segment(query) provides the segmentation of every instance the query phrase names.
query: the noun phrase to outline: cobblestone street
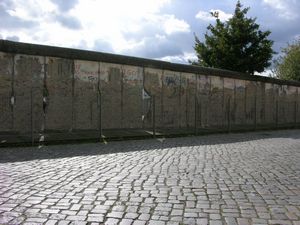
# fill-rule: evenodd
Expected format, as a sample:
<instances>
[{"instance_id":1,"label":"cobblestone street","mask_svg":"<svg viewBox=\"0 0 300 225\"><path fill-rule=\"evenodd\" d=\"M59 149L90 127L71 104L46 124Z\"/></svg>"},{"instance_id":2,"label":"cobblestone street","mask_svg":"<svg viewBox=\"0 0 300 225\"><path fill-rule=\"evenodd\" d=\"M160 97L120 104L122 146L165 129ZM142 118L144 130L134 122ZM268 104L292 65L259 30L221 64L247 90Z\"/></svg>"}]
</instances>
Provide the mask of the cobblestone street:
<instances>
[{"instance_id":1,"label":"cobblestone street","mask_svg":"<svg viewBox=\"0 0 300 225\"><path fill-rule=\"evenodd\" d=\"M300 225L300 130L287 130L283 131L267 131L238 134L221 134L205 136L116 142L18 148L0 148L0 224L45 224L49 225L82 224L131 224L135 225L186 224L234 225L263 224Z\"/></svg>"}]
</instances>

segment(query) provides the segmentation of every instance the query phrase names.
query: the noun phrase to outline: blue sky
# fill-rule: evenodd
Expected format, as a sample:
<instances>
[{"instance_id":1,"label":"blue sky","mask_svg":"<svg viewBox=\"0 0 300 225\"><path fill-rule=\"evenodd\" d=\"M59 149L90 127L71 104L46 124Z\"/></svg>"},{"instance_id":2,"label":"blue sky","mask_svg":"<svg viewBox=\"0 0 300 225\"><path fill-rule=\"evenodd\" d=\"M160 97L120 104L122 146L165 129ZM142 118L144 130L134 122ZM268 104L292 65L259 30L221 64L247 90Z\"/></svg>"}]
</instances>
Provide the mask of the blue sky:
<instances>
[{"instance_id":1,"label":"blue sky","mask_svg":"<svg viewBox=\"0 0 300 225\"><path fill-rule=\"evenodd\" d=\"M208 12L218 10L221 20L229 19L234 10L236 1L228 0L119 0L0 0L0 38L18 41L76 48L93 50L134 56L164 60L186 64L189 59L195 59L194 48L194 32L202 39L208 25L214 21ZM286 46L287 43L300 36L300 14L300 0L241 0L242 4L251 7L248 16L257 18L262 30L271 30L270 39L274 40L274 50L280 53L280 48Z\"/></svg>"}]
</instances>

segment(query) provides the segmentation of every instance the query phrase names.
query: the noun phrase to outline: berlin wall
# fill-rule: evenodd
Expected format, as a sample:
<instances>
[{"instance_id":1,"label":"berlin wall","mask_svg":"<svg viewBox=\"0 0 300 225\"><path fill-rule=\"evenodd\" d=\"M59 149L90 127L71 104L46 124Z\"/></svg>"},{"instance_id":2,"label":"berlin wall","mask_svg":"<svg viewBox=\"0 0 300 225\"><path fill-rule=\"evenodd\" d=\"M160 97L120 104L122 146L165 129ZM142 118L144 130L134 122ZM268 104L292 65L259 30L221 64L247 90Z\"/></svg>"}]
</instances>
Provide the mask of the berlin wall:
<instances>
[{"instance_id":1,"label":"berlin wall","mask_svg":"<svg viewBox=\"0 0 300 225\"><path fill-rule=\"evenodd\" d=\"M0 40L0 141L5 139L13 141L17 135L22 140L35 142L68 138L72 139L105 137L123 135L155 135L197 133L208 131L222 131L245 130L287 127L297 127L300 123L300 83L258 76L252 76L230 71L205 68L195 66L176 64L153 60L80 50L37 45Z\"/></svg>"}]
</instances>

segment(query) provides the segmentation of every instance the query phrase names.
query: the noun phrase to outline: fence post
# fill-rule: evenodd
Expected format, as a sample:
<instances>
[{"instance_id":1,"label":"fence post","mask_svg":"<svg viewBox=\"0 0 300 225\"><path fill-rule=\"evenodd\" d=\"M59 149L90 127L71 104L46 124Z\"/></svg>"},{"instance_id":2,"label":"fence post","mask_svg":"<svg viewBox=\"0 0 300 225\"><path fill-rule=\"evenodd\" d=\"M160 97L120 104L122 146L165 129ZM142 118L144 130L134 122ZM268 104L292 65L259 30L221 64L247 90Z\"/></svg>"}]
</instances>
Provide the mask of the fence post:
<instances>
[{"instance_id":1,"label":"fence post","mask_svg":"<svg viewBox=\"0 0 300 225\"><path fill-rule=\"evenodd\" d=\"M231 118L230 120L231 114L231 97L229 97L228 100L228 106L227 104L228 111L227 109L228 112L227 117L228 131L229 133L231 130Z\"/></svg>"},{"instance_id":2,"label":"fence post","mask_svg":"<svg viewBox=\"0 0 300 225\"><path fill-rule=\"evenodd\" d=\"M34 143L34 130L33 132L34 128L34 122L33 107L33 87L31 87L30 98L31 115L31 144L33 147Z\"/></svg>"},{"instance_id":3,"label":"fence post","mask_svg":"<svg viewBox=\"0 0 300 225\"><path fill-rule=\"evenodd\" d=\"M157 137L156 136L156 123L155 118L156 120L155 115L155 95L153 95L152 98L152 128L153 138Z\"/></svg>"}]
</instances>

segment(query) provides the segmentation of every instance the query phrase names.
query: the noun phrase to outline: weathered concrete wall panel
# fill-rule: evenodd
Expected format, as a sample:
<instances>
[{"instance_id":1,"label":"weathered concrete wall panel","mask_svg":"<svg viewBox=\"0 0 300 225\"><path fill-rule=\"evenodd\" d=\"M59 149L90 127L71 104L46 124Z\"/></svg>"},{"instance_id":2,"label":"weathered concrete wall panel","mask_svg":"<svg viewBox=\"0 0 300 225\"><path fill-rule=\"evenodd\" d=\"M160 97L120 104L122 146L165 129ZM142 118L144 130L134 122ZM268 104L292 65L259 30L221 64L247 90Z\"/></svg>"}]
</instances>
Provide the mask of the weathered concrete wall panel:
<instances>
[{"instance_id":1,"label":"weathered concrete wall panel","mask_svg":"<svg viewBox=\"0 0 300 225\"><path fill-rule=\"evenodd\" d=\"M11 54L0 53L0 132L3 131L11 131L13 127L13 114L12 109L11 98L13 95L12 84L13 80L13 57L15 57Z\"/></svg>"},{"instance_id":2,"label":"weathered concrete wall panel","mask_svg":"<svg viewBox=\"0 0 300 225\"><path fill-rule=\"evenodd\" d=\"M44 75L43 71L44 57L33 56L23 55L16 55L14 59L14 92L15 96L14 117L14 130L24 133L30 132L32 127L34 132L43 130L43 109L42 105L43 97L43 85Z\"/></svg>"},{"instance_id":3,"label":"weathered concrete wall panel","mask_svg":"<svg viewBox=\"0 0 300 225\"><path fill-rule=\"evenodd\" d=\"M143 126L142 115L143 117L143 98L142 93L143 95L143 68L139 67L129 66L123 66L122 70L123 72L122 95L122 127L127 128L142 128Z\"/></svg>"},{"instance_id":4,"label":"weathered concrete wall panel","mask_svg":"<svg viewBox=\"0 0 300 225\"><path fill-rule=\"evenodd\" d=\"M288 111L289 113L288 107L289 109L287 98L287 89L288 89L287 85L280 85L278 91L278 123L281 124L287 123L288 117Z\"/></svg>"},{"instance_id":5,"label":"weathered concrete wall panel","mask_svg":"<svg viewBox=\"0 0 300 225\"><path fill-rule=\"evenodd\" d=\"M245 93L246 81L242 80L239 80L235 79L235 94L234 111L235 117L234 124L239 125L245 124L246 122L246 103L245 99L246 99Z\"/></svg>"},{"instance_id":6,"label":"weathered concrete wall panel","mask_svg":"<svg viewBox=\"0 0 300 225\"><path fill-rule=\"evenodd\" d=\"M246 94L245 101L245 108L246 106L245 115L245 121L247 125L254 125L255 121L255 116L257 104L256 101L256 93L257 89L256 82L254 81L246 81L246 85L245 96Z\"/></svg>"},{"instance_id":7,"label":"weathered concrete wall panel","mask_svg":"<svg viewBox=\"0 0 300 225\"><path fill-rule=\"evenodd\" d=\"M297 95L296 104L297 102L296 108L296 112L297 116L296 121L298 125L300 122L300 87L297 87Z\"/></svg>"},{"instance_id":8,"label":"weathered concrete wall panel","mask_svg":"<svg viewBox=\"0 0 300 225\"><path fill-rule=\"evenodd\" d=\"M163 106L162 110L163 120L163 126L167 128L177 128L179 127L180 115L178 108L179 106L180 108L180 91L181 87L180 82L180 73L171 71L164 71L163 78L163 87L162 96Z\"/></svg>"},{"instance_id":9,"label":"weathered concrete wall panel","mask_svg":"<svg viewBox=\"0 0 300 225\"><path fill-rule=\"evenodd\" d=\"M256 102L256 121L257 125L264 124L265 122L265 83L260 82L256 82L256 96L255 94Z\"/></svg>"},{"instance_id":10,"label":"weathered concrete wall panel","mask_svg":"<svg viewBox=\"0 0 300 225\"><path fill-rule=\"evenodd\" d=\"M162 77L163 71L158 69L146 68L144 68L144 88L145 92L144 103L144 126L149 128L153 126L152 122L153 122L152 118L153 114L153 98L155 98L155 118L156 126L158 127L162 125Z\"/></svg>"},{"instance_id":11,"label":"weathered concrete wall panel","mask_svg":"<svg viewBox=\"0 0 300 225\"><path fill-rule=\"evenodd\" d=\"M287 94L286 98L287 110L287 123L295 123L296 121L296 117L297 111L296 113L297 108L296 104L297 96L297 87L289 86L287 86Z\"/></svg>"},{"instance_id":12,"label":"weathered concrete wall panel","mask_svg":"<svg viewBox=\"0 0 300 225\"><path fill-rule=\"evenodd\" d=\"M231 124L234 120L234 103L235 99L234 98L235 90L234 79L228 78L224 78L224 112L225 120L224 118L225 123L227 126L231 126Z\"/></svg>"},{"instance_id":13,"label":"weathered concrete wall panel","mask_svg":"<svg viewBox=\"0 0 300 225\"><path fill-rule=\"evenodd\" d=\"M47 95L46 122L46 126L45 126L47 130L66 130L68 131L73 129L73 91L73 77L74 69L73 60L57 58L49 57L47 60L47 69L46 82Z\"/></svg>"},{"instance_id":14,"label":"weathered concrete wall panel","mask_svg":"<svg viewBox=\"0 0 300 225\"><path fill-rule=\"evenodd\" d=\"M75 60L74 63L75 72L74 77L74 119L73 123L74 125L74 129L99 129L99 120L100 116L98 103L99 93L99 76L100 72L99 63L95 62Z\"/></svg>"},{"instance_id":15,"label":"weathered concrete wall panel","mask_svg":"<svg viewBox=\"0 0 300 225\"><path fill-rule=\"evenodd\" d=\"M277 94L275 90L274 84L268 83L266 83L265 86L265 124L274 124L275 126L276 120L276 104Z\"/></svg>"},{"instance_id":16,"label":"weathered concrete wall panel","mask_svg":"<svg viewBox=\"0 0 300 225\"><path fill-rule=\"evenodd\" d=\"M102 128L105 129L122 128L122 82L123 78L122 67L121 65L105 63L100 63L100 81L101 97L102 119Z\"/></svg>"},{"instance_id":17,"label":"weathered concrete wall panel","mask_svg":"<svg viewBox=\"0 0 300 225\"><path fill-rule=\"evenodd\" d=\"M210 122L209 119L210 100L211 86L210 76L200 75L198 75L197 84L197 91L199 108L198 112L197 127L201 127L202 128L207 127L211 124L208 123Z\"/></svg>"},{"instance_id":18,"label":"weathered concrete wall panel","mask_svg":"<svg viewBox=\"0 0 300 225\"><path fill-rule=\"evenodd\" d=\"M180 122L179 126L185 128L190 128L195 126L195 107L196 101L195 103L197 83L196 80L196 76L195 74L187 73L181 73L180 76L180 95L179 112Z\"/></svg>"},{"instance_id":19,"label":"weathered concrete wall panel","mask_svg":"<svg viewBox=\"0 0 300 225\"><path fill-rule=\"evenodd\" d=\"M224 115L223 110L224 112L223 103L224 98L223 91L223 86L224 86L222 77L211 76L211 92L209 104L210 109L208 110L210 111L209 116L210 125L218 127L220 127L224 125Z\"/></svg>"}]
</instances>

